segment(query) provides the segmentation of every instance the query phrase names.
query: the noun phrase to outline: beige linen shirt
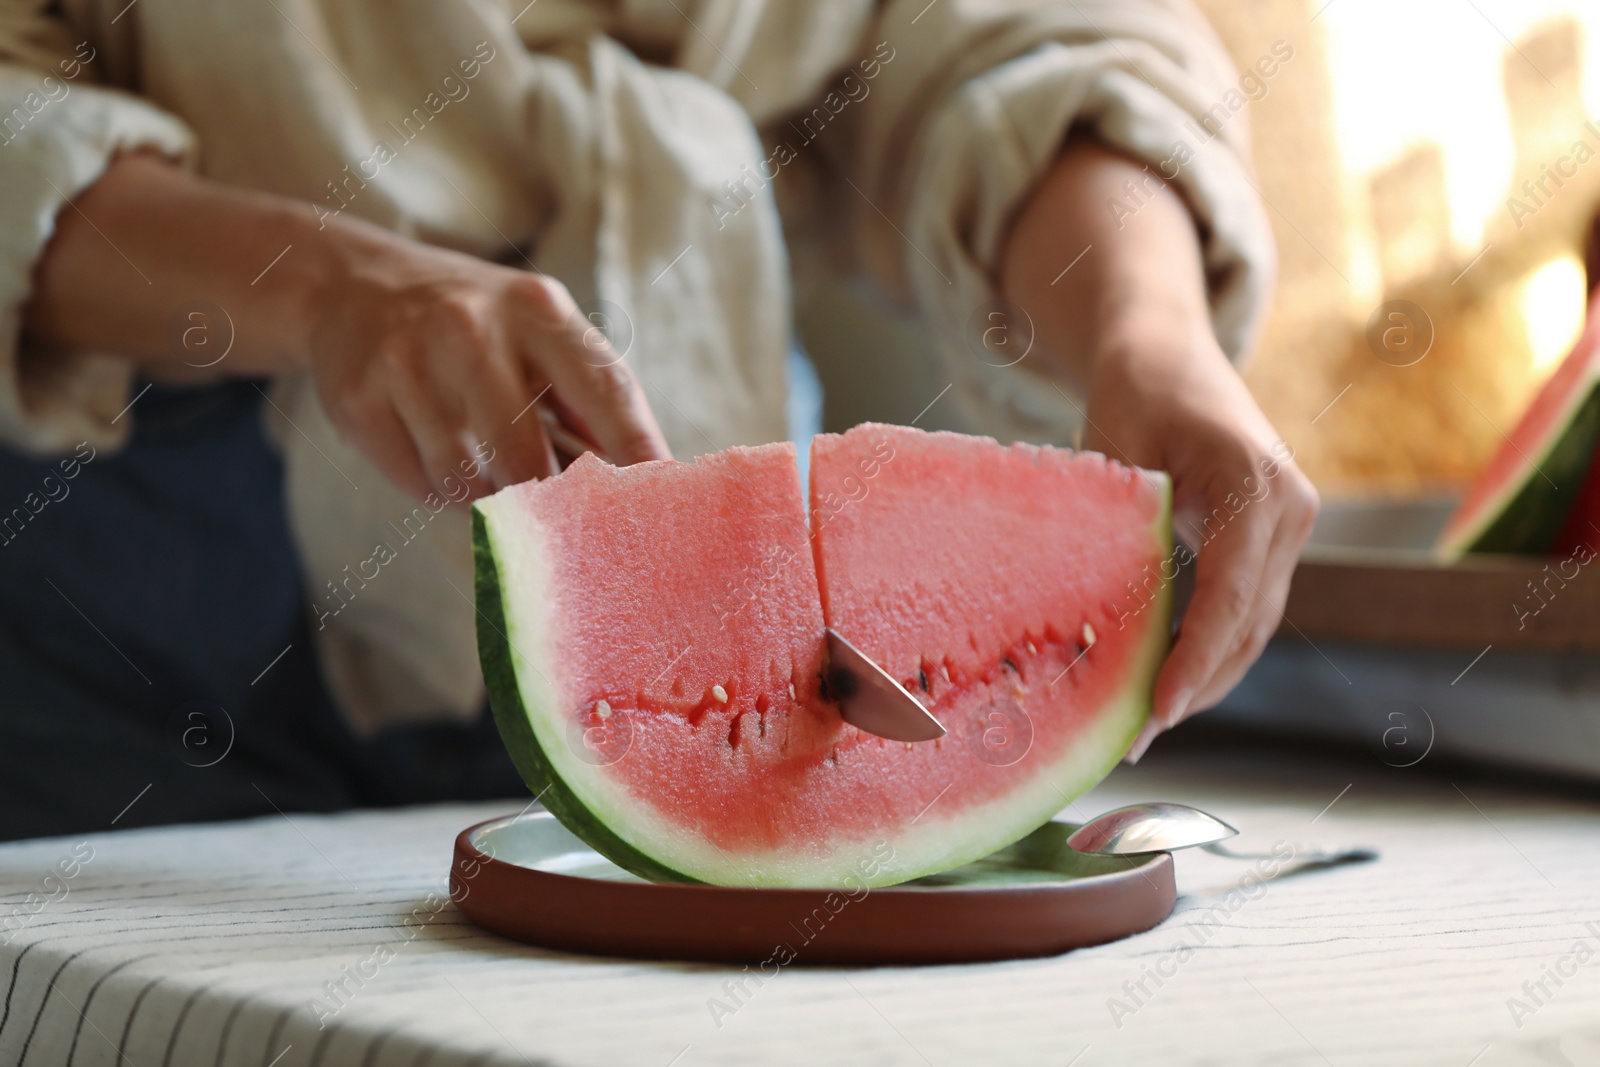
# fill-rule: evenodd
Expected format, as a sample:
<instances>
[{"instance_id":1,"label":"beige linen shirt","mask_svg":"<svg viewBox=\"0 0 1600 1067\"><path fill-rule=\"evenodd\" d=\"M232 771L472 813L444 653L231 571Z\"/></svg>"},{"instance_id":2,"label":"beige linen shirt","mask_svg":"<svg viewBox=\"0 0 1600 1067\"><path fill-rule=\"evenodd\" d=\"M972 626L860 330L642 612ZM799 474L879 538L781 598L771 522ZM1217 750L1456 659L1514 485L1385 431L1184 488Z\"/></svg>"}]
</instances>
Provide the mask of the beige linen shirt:
<instances>
[{"instance_id":1,"label":"beige linen shirt","mask_svg":"<svg viewBox=\"0 0 1600 1067\"><path fill-rule=\"evenodd\" d=\"M830 263L871 277L888 299L915 309L944 339L935 353L970 424L1000 437L1063 441L1076 419L1072 407L1036 378L974 358L962 337L974 315L996 300L991 279L1009 218L1077 124L1155 167L1188 146L1175 178L1200 222L1215 332L1231 355L1244 352L1265 301L1274 262L1270 234L1249 180L1244 122L1230 121L1212 138L1202 120L1235 87L1236 74L1213 34L1183 0L151 0L0 0L0 444L38 453L119 446L138 417L131 364L113 353L66 356L32 351L19 328L34 269L65 203L94 182L118 151L152 147L218 181L303 200L319 216L348 212L414 238L554 274L612 327L678 456L784 438L785 358L792 338L785 238L825 242ZM483 696L475 656L470 545L464 509L417 506L337 437L305 379L278 381L266 413L285 461L289 512L316 611L320 661L342 706L358 726L476 712Z\"/></svg>"}]
</instances>

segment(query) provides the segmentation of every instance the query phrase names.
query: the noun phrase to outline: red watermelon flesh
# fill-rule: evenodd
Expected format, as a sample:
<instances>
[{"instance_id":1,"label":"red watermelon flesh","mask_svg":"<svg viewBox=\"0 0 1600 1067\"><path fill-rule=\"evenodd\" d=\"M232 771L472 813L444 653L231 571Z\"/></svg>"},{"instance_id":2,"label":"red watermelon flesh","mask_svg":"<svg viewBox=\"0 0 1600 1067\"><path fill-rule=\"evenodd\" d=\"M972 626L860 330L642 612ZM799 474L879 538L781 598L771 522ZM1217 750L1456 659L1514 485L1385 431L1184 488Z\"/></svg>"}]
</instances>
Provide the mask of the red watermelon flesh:
<instances>
[{"instance_id":1,"label":"red watermelon flesh","mask_svg":"<svg viewBox=\"0 0 1600 1067\"><path fill-rule=\"evenodd\" d=\"M619 864L645 877L744 885L888 884L970 862L1027 834L1108 772L1143 724L1170 622L1164 590L1143 610L1127 588L1171 549L1166 479L1060 449L1004 448L989 440L869 425L815 442L812 460L812 529L808 529L791 445L734 449L690 463L652 463L617 469L587 456L557 478L507 489L475 507L482 663L498 725L528 784L573 831ZM887 742L846 725L825 692L824 617L924 696L951 734L920 745Z\"/></svg>"},{"instance_id":2,"label":"red watermelon flesh","mask_svg":"<svg viewBox=\"0 0 1600 1067\"><path fill-rule=\"evenodd\" d=\"M949 788L924 819L941 827L945 810L959 814L993 802L1000 821L1022 793L1037 798L1027 811L1060 810L1071 798L1063 785L1104 776L1107 748L1119 759L1132 737L1121 737L1135 716L1106 714L1128 702L1127 679L1150 676L1163 653L1170 617L1163 604L1144 613L1126 583L1156 569L1170 550L1165 480L1088 453L1023 445L1005 447L988 439L871 424L814 439L811 460L811 501L824 615L827 622L925 702L949 733L939 742L901 747L856 733L857 747L888 756L883 773L909 773ZM1091 740L1103 728L1113 736Z\"/></svg>"},{"instance_id":3,"label":"red watermelon flesh","mask_svg":"<svg viewBox=\"0 0 1600 1067\"><path fill-rule=\"evenodd\" d=\"M1578 498L1600 437L1600 316L1595 316L1596 298L1591 300L1587 327L1572 351L1549 378L1448 519L1437 541L1436 552L1446 563L1470 552L1541 554L1558 549L1565 524Z\"/></svg>"}]
</instances>

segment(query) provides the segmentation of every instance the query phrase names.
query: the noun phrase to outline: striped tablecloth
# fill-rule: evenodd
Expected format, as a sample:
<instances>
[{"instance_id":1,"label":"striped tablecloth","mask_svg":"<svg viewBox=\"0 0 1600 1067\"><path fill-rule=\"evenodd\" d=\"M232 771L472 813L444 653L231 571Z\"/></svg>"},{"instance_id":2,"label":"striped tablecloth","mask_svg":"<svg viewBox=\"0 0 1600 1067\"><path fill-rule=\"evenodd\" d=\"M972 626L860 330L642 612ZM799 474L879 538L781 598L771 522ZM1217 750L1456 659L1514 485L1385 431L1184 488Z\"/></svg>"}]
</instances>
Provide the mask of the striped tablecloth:
<instances>
[{"instance_id":1,"label":"striped tablecloth","mask_svg":"<svg viewBox=\"0 0 1600 1067\"><path fill-rule=\"evenodd\" d=\"M518 1064L688 1066L707 1064L1298 1064L1600 1064L1600 802L1498 788L1481 777L1213 749L1157 752L1138 768L1122 769L1077 808L1095 812L1140 798L1195 802L1249 830L1240 847L1307 840L1370 844L1382 852L1377 863L1259 880L1249 865L1191 853L1179 857L1179 909L1166 924L1140 937L1055 958L976 966L863 969L788 967L767 982L734 984L735 968L582 958L517 945L477 930L444 898L452 837L465 826L517 806L451 806L324 817L290 815L216 826L107 833L0 846L0 1064L109 1067Z\"/></svg>"}]
</instances>

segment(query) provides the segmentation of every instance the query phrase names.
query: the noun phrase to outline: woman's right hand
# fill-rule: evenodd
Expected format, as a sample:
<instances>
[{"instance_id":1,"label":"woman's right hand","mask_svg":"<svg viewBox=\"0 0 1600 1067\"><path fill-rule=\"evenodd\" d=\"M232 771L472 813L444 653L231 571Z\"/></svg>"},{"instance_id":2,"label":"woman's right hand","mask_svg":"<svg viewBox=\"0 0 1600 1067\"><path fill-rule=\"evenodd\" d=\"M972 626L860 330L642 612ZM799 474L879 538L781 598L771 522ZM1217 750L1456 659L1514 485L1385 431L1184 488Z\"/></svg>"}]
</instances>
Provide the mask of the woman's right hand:
<instances>
[{"instance_id":1,"label":"woman's right hand","mask_svg":"<svg viewBox=\"0 0 1600 1067\"><path fill-rule=\"evenodd\" d=\"M369 232L355 237L333 278L308 300L306 353L324 408L343 437L361 449L391 481L419 498L438 491L445 478L460 471L487 445L493 450L487 480L474 486L474 495L560 470L533 403L545 403L618 465L671 457L639 383L601 331L586 319L564 286L548 276L494 265L464 255Z\"/></svg>"},{"instance_id":2,"label":"woman's right hand","mask_svg":"<svg viewBox=\"0 0 1600 1067\"><path fill-rule=\"evenodd\" d=\"M421 499L482 454L493 455L488 478L471 480L478 492L555 472L555 460L533 401L548 404L564 423L619 464L670 457L637 379L558 281L416 242L351 217L321 218L305 203L224 185L184 171L159 157L138 153L117 158L94 184L58 214L55 232L39 264L24 324L38 359L74 353L120 353L151 376L267 375L308 370L334 426L398 486ZM231 328L223 358L198 364L173 322L196 303L213 305Z\"/></svg>"}]
</instances>

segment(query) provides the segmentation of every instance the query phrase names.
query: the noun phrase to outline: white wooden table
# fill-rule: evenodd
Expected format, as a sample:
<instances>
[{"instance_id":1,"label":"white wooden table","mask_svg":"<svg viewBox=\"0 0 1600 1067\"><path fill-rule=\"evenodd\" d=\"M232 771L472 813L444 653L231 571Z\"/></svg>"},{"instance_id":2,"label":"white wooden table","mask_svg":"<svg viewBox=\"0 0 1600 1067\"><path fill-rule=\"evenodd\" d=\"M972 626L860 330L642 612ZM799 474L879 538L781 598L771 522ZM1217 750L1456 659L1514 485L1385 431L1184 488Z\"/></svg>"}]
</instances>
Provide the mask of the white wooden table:
<instances>
[{"instance_id":1,"label":"white wooden table","mask_svg":"<svg viewBox=\"0 0 1600 1067\"><path fill-rule=\"evenodd\" d=\"M1158 750L1138 768L1123 768L1077 807L1082 814L1145 798L1195 802L1248 830L1238 845L1268 847L1277 839L1369 844L1382 851L1378 863L1279 877L1229 896L1251 867L1189 852L1179 857L1179 910L1154 932L1049 960L911 969L786 969L735 1002L727 986L736 968L571 957L518 945L478 931L448 904L435 913L456 832L516 805L429 808L328 817L292 816L205 827L126 832L0 846L0 916L23 909L0 953L0 1064L97 1066L506 1065L991 1064L1472 1064L1600 1064L1600 802L1494 787L1482 779L1265 752ZM27 893L57 897L31 911ZM737 1008L717 1022L712 1001Z\"/></svg>"}]
</instances>

